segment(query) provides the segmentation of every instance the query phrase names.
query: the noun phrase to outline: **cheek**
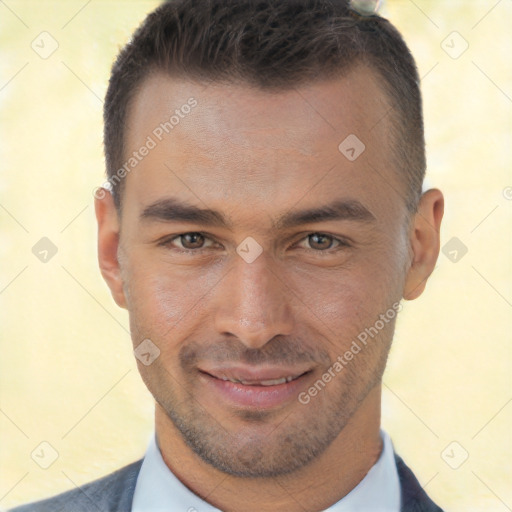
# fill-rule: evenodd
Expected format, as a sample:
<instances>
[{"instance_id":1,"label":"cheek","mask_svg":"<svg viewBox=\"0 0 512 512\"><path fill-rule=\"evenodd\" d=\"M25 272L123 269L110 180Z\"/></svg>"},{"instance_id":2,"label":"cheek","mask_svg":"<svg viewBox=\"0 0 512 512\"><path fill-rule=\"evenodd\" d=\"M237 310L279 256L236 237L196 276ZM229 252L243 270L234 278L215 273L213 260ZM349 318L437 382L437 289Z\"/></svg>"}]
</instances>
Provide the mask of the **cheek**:
<instances>
[{"instance_id":1,"label":"cheek","mask_svg":"<svg viewBox=\"0 0 512 512\"><path fill-rule=\"evenodd\" d=\"M184 332L190 326L208 299L208 293L221 276L217 271L194 271L189 268L185 269L175 268L164 262L154 261L152 265L139 263L144 258L134 259L125 266L124 278L128 309L132 326L137 329L138 336L151 337L168 340L172 333Z\"/></svg>"},{"instance_id":2,"label":"cheek","mask_svg":"<svg viewBox=\"0 0 512 512\"><path fill-rule=\"evenodd\" d=\"M314 279L309 280L300 287L296 294L302 298L302 302L296 301L297 306L296 317L305 322L307 318L321 332L330 340L337 345L342 345L356 335L372 316L377 304L373 304L374 298L368 288L369 284L364 273L353 271L349 273L332 273L326 276L316 275Z\"/></svg>"},{"instance_id":3,"label":"cheek","mask_svg":"<svg viewBox=\"0 0 512 512\"><path fill-rule=\"evenodd\" d=\"M374 250L343 268L302 271L289 276L288 282L293 288L294 293L290 295L297 318L306 322L306 318L330 339L347 340L356 336L366 327L371 325L396 302L401 299L401 285L404 276L400 268L400 262L391 254L382 249ZM302 300L294 300L293 295L298 297Z\"/></svg>"}]
</instances>

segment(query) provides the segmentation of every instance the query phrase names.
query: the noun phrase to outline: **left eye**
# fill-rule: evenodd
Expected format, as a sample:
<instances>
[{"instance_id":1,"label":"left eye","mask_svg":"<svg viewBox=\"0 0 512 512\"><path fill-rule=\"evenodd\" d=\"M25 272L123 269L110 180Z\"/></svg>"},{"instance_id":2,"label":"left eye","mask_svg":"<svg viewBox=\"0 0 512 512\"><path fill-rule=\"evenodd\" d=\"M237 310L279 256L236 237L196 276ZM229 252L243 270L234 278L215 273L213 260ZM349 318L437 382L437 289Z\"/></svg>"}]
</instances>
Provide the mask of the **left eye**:
<instances>
[{"instance_id":1,"label":"left eye","mask_svg":"<svg viewBox=\"0 0 512 512\"><path fill-rule=\"evenodd\" d=\"M339 247L340 246L347 246L348 244L330 235L322 233L312 233L307 236L301 240L302 244L305 240L309 244L309 248L318 251L324 251Z\"/></svg>"}]
</instances>

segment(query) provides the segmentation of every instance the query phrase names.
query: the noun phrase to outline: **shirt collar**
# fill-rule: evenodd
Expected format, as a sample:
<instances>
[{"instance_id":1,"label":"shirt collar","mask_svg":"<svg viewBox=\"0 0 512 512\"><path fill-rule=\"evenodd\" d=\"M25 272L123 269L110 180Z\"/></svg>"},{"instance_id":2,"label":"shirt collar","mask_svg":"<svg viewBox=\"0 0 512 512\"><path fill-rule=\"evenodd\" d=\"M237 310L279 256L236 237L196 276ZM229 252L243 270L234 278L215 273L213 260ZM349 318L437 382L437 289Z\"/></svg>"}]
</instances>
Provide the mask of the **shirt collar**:
<instances>
[{"instance_id":1,"label":"shirt collar","mask_svg":"<svg viewBox=\"0 0 512 512\"><path fill-rule=\"evenodd\" d=\"M155 433L153 432L137 479L132 506L132 512L166 512L170 510L174 512L221 512L188 489L170 470L164 462L156 442ZM388 434L381 429L380 433L383 444L383 449L378 460L356 487L339 501L328 508L325 512L400 512L400 485L394 455L393 446Z\"/></svg>"}]
</instances>

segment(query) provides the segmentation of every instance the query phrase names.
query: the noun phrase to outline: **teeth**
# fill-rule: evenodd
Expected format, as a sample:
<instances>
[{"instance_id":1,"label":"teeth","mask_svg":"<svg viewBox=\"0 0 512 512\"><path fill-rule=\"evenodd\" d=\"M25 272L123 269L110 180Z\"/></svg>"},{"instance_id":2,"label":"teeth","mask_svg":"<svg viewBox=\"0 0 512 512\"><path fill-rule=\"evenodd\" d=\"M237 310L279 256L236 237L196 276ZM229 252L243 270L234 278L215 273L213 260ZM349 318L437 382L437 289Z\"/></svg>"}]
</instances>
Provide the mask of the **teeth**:
<instances>
[{"instance_id":1,"label":"teeth","mask_svg":"<svg viewBox=\"0 0 512 512\"><path fill-rule=\"evenodd\" d=\"M257 382L251 381L240 380L234 378L222 377L222 380L231 382L236 383L241 383L245 385L273 386L283 384L294 380L295 376L290 376L285 378L285 377L277 379L265 380Z\"/></svg>"},{"instance_id":2,"label":"teeth","mask_svg":"<svg viewBox=\"0 0 512 512\"><path fill-rule=\"evenodd\" d=\"M283 384L287 382L287 379L285 378L281 378L279 379L265 380L258 383L259 385L266 386L271 386L276 385ZM247 382L242 382L243 384L247 384L246 383ZM250 384L251 383L247 383L248 384Z\"/></svg>"}]
</instances>

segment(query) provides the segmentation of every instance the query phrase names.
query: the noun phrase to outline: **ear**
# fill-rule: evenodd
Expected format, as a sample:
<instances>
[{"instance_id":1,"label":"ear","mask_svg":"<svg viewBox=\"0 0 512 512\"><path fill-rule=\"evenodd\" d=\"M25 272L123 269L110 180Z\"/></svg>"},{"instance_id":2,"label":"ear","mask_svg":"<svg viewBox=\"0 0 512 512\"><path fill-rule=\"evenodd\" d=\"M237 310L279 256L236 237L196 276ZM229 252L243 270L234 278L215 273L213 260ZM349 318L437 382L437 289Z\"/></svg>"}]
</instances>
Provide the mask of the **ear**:
<instances>
[{"instance_id":1,"label":"ear","mask_svg":"<svg viewBox=\"0 0 512 512\"><path fill-rule=\"evenodd\" d=\"M110 289L115 302L122 308L126 308L126 302L123 287L123 283L120 266L118 258L118 253L120 234L120 221L113 197L109 190L100 187L95 194L95 210L98 226L98 258L100 270L102 275Z\"/></svg>"},{"instance_id":2,"label":"ear","mask_svg":"<svg viewBox=\"0 0 512 512\"><path fill-rule=\"evenodd\" d=\"M442 192L437 189L430 189L421 196L417 212L414 217L410 235L410 245L412 252L412 260L406 278L403 297L407 300L413 300L420 296L425 288L427 279L433 271L439 254L440 246L440 226L444 211L444 198Z\"/></svg>"}]
</instances>

